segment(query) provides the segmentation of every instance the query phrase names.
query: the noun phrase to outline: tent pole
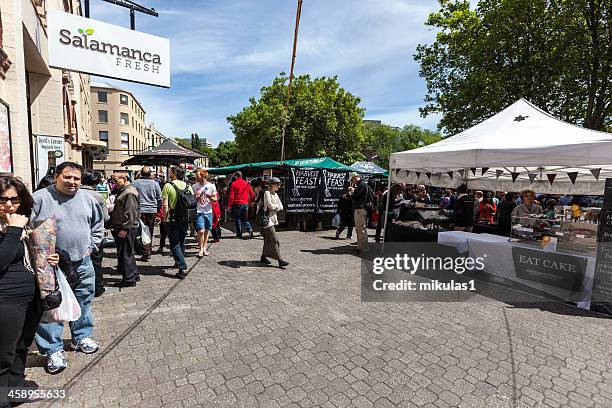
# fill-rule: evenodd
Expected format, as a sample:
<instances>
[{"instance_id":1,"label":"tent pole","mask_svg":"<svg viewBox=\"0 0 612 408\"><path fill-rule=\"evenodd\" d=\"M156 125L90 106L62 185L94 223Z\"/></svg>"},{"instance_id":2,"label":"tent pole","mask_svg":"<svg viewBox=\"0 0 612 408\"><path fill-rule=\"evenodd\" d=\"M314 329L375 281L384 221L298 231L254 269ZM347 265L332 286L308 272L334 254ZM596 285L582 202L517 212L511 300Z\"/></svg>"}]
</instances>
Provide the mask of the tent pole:
<instances>
[{"instance_id":1,"label":"tent pole","mask_svg":"<svg viewBox=\"0 0 612 408\"><path fill-rule=\"evenodd\" d=\"M384 252L384 250L385 244L387 231L388 211L389 204L390 200L391 191L391 176L392 170L393 169L389 168L388 177L387 184L388 182L387 189L387 197L386 204L384 209L384 213L383 234L383 238L381 252L385 253Z\"/></svg>"}]
</instances>

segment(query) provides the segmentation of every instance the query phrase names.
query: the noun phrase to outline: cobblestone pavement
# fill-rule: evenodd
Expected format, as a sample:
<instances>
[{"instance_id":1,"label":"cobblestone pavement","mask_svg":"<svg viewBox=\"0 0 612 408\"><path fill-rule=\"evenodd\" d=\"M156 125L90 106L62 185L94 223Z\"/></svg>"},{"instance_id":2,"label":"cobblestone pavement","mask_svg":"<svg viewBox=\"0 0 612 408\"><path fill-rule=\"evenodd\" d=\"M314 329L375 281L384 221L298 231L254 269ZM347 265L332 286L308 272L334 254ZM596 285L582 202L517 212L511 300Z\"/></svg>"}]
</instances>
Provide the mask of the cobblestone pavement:
<instances>
[{"instance_id":1,"label":"cobblestone pavement","mask_svg":"<svg viewBox=\"0 0 612 408\"><path fill-rule=\"evenodd\" d=\"M70 399L60 403L40 402L33 406L116 407L227 407L521 407L612 407L612 321L565 307L549 310L513 307L496 301L484 303L361 303L359 262L348 241L334 241L332 231L309 233L290 231L280 233L282 250L291 265L285 270L261 266L258 261L262 244L261 237L246 242L230 238L212 246L212 255L199 261L191 255L187 262L194 267L184 281L175 280L171 257L155 256L150 264L141 264L142 280L138 286L95 299L95 339L101 343L101 351L91 356L68 351L69 367L62 373L51 377L42 371L43 357L30 357L28 375L42 387L68 387ZM114 265L114 259L107 259L106 266Z\"/></svg>"}]
</instances>

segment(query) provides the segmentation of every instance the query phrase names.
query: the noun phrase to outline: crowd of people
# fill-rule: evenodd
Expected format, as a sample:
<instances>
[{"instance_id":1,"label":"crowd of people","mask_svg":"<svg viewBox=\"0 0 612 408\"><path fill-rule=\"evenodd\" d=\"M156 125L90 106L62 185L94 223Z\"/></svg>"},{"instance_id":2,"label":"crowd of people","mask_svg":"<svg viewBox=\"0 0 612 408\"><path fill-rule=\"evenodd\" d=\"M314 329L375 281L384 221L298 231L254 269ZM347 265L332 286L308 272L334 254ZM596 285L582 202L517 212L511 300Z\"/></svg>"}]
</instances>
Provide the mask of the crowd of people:
<instances>
[{"instance_id":1,"label":"crowd of people","mask_svg":"<svg viewBox=\"0 0 612 408\"><path fill-rule=\"evenodd\" d=\"M498 191L470 191L464 184L455 189L436 189L422 185L393 184L390 191L386 190L377 195L377 210L379 217L379 221L376 234L376 241L380 240L381 229L385 215L391 219L396 216L396 209L402 206L419 204L437 207L447 211L452 217L455 230L471 231L475 224L496 225L502 235L510 235L513 216L525 216L529 214L547 214L553 217L556 205L577 205L583 207L593 205L597 202L597 197L564 195L538 194L532 190L526 189L519 193ZM387 201L387 194L391 195Z\"/></svg>"},{"instance_id":2,"label":"crowd of people","mask_svg":"<svg viewBox=\"0 0 612 408\"><path fill-rule=\"evenodd\" d=\"M140 282L139 262L148 262L153 252L152 240L157 224L160 231L160 246L157 252L163 255L167 239L177 271L176 277L183 280L189 271L185 256L185 240L190 228L194 228L199 258L209 256L212 243L221 240L221 224L227 211L235 218L237 238L253 239L253 228L247 215L250 208L256 208L264 241L260 261L268 266L273 258L281 269L289 264L281 255L276 227L279 223L277 215L283 205L277 193L281 185L279 178L273 177L254 189L237 171L226 184L225 179L212 180L205 169L197 169L194 174L186 175L183 167L170 167L167 181L145 165L133 179L128 172L116 171L107 179L99 172L84 168L78 163L63 162L41 181L32 194L18 178L8 176L0 177L0 328L0 408L12 406L7 390L27 388L24 375L28 348L35 342L40 354L46 357L45 370L51 374L59 373L68 366L63 340L64 322L42 322L41 292L27 243L34 226L45 220L55 219L55 252L47 257L47 263L52 267L64 265L78 276L71 288L82 313L78 320L69 322L72 349L87 354L96 353L100 347L93 337L94 327L92 305L94 298L104 295L105 285L102 264L104 257L104 241L111 238L105 232L110 230L117 252L117 272L122 276L115 286L132 288ZM56 268L55 276L62 272Z\"/></svg>"}]
</instances>

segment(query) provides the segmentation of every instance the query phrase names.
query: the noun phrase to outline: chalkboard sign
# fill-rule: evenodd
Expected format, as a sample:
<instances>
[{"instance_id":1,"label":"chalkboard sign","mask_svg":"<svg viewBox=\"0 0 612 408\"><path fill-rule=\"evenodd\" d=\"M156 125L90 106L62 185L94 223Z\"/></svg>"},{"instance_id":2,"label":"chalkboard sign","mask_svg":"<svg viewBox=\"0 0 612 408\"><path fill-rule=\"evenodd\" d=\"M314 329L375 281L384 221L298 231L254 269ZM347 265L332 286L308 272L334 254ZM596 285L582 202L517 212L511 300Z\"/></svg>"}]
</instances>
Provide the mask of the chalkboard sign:
<instances>
[{"instance_id":1,"label":"chalkboard sign","mask_svg":"<svg viewBox=\"0 0 612 408\"><path fill-rule=\"evenodd\" d=\"M604 198L602 208L602 217L598 231L598 245L591 301L591 309L607 313L612 315L612 179L607 178L605 184Z\"/></svg>"},{"instance_id":2,"label":"chalkboard sign","mask_svg":"<svg viewBox=\"0 0 612 408\"><path fill-rule=\"evenodd\" d=\"M512 251L513 259L517 276L522 279L538 282L574 291L579 291L583 283L587 267L588 259L584 257L562 254L554 252L546 252L542 250L537 250L513 246Z\"/></svg>"},{"instance_id":3,"label":"chalkboard sign","mask_svg":"<svg viewBox=\"0 0 612 408\"><path fill-rule=\"evenodd\" d=\"M286 189L287 187L286 198L286 212L292 213L314 213L317 207L317 203L319 182L319 169L297 168L290 168L290 172L287 178Z\"/></svg>"},{"instance_id":4,"label":"chalkboard sign","mask_svg":"<svg viewBox=\"0 0 612 408\"><path fill-rule=\"evenodd\" d=\"M336 213L338 202L348 185L348 172L344 171L342 172L323 169L321 173L319 189L319 211L323 213Z\"/></svg>"}]
</instances>

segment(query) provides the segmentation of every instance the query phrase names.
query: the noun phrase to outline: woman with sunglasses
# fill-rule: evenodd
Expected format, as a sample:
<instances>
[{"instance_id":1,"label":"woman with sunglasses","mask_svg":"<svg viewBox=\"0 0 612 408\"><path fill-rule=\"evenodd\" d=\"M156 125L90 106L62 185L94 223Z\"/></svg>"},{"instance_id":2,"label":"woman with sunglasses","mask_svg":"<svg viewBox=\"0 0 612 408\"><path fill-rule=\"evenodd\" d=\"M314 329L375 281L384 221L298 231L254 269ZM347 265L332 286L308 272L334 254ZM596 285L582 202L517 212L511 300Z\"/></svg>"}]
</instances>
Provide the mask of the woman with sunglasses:
<instances>
[{"instance_id":1,"label":"woman with sunglasses","mask_svg":"<svg viewBox=\"0 0 612 408\"><path fill-rule=\"evenodd\" d=\"M514 209L511 214L513 216L526 216L530 214L542 214L543 212L542 207L535 203L535 192L532 190L523 190L521 194L522 203L515 208Z\"/></svg>"},{"instance_id":2,"label":"woman with sunglasses","mask_svg":"<svg viewBox=\"0 0 612 408\"><path fill-rule=\"evenodd\" d=\"M25 226L27 225L33 204L33 200L25 185L18 179L11 177L1 177L0 182L0 374L0 408L10 407L8 395L8 389L23 389L27 351L33 340L41 315L38 309L38 297L36 280L29 262L23 262L27 254L23 239L26 235ZM56 253L48 257L49 264L56 265L60 257Z\"/></svg>"}]
</instances>

